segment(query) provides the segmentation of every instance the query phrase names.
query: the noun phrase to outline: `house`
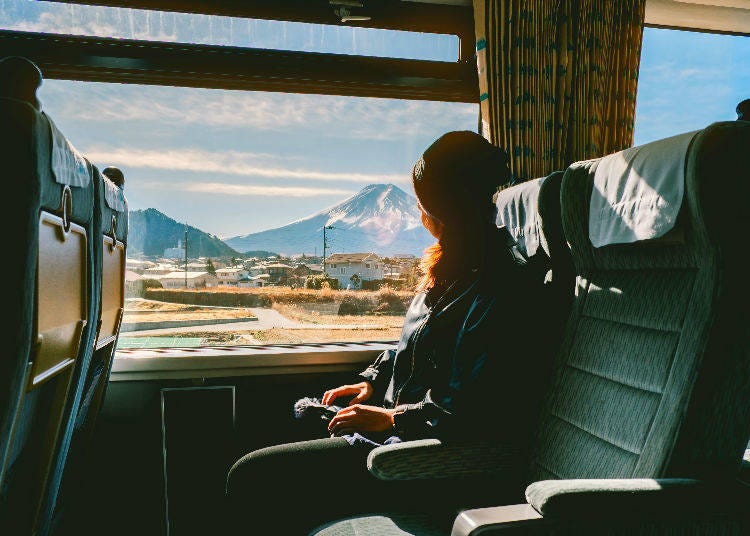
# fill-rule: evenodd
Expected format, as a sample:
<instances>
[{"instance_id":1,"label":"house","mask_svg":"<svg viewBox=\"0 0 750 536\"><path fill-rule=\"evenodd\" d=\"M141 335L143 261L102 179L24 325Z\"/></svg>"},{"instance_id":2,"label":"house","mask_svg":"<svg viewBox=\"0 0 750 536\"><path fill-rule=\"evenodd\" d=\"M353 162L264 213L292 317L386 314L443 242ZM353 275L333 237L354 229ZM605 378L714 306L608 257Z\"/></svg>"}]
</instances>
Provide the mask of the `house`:
<instances>
[{"instance_id":1,"label":"house","mask_svg":"<svg viewBox=\"0 0 750 536\"><path fill-rule=\"evenodd\" d=\"M252 265L247 268L250 276L253 276L267 273L267 271L264 265L262 264L256 264Z\"/></svg>"},{"instance_id":2,"label":"house","mask_svg":"<svg viewBox=\"0 0 750 536\"><path fill-rule=\"evenodd\" d=\"M350 254L332 254L327 258L326 267L326 274L328 277L338 279L341 288L354 288L352 281L352 276L357 275L360 281L382 280L384 275L384 268L381 257L374 253L354 253Z\"/></svg>"},{"instance_id":3,"label":"house","mask_svg":"<svg viewBox=\"0 0 750 536\"><path fill-rule=\"evenodd\" d=\"M274 283L281 282L283 283L290 276L293 269L292 266L280 263L275 263L271 264L268 264L264 266L269 276L269 282Z\"/></svg>"},{"instance_id":4,"label":"house","mask_svg":"<svg viewBox=\"0 0 750 536\"><path fill-rule=\"evenodd\" d=\"M142 296L145 284L145 278L139 274L126 268L124 279L125 281L125 291L127 297Z\"/></svg>"},{"instance_id":5,"label":"house","mask_svg":"<svg viewBox=\"0 0 750 536\"><path fill-rule=\"evenodd\" d=\"M217 286L217 277L212 275L207 272L190 271L186 272L182 271L175 271L167 274L153 277L161 283L164 288L185 288L187 281L187 288L204 288Z\"/></svg>"},{"instance_id":6,"label":"house","mask_svg":"<svg viewBox=\"0 0 750 536\"><path fill-rule=\"evenodd\" d=\"M251 288L264 287L267 283L270 276L267 274L261 274L255 276L249 277L245 276L238 281L237 286L241 288Z\"/></svg>"},{"instance_id":7,"label":"house","mask_svg":"<svg viewBox=\"0 0 750 536\"><path fill-rule=\"evenodd\" d=\"M159 276L163 276L176 270L177 266L170 264L161 263L153 266L144 270L143 271L143 275L149 278L155 279Z\"/></svg>"},{"instance_id":8,"label":"house","mask_svg":"<svg viewBox=\"0 0 750 536\"><path fill-rule=\"evenodd\" d=\"M146 260L137 259L128 257L126 260L126 270L136 271L138 270L142 271L155 266L155 263L150 261Z\"/></svg>"},{"instance_id":9,"label":"house","mask_svg":"<svg viewBox=\"0 0 750 536\"><path fill-rule=\"evenodd\" d=\"M322 264L300 264L293 269L293 275L302 277L312 275L317 275L322 274Z\"/></svg>"},{"instance_id":10,"label":"house","mask_svg":"<svg viewBox=\"0 0 750 536\"><path fill-rule=\"evenodd\" d=\"M219 286L227 285L236 286L238 282L249 275L249 272L243 268L220 268L215 271Z\"/></svg>"},{"instance_id":11,"label":"house","mask_svg":"<svg viewBox=\"0 0 750 536\"><path fill-rule=\"evenodd\" d=\"M194 261L188 262L187 267L188 271L206 271L207 261L203 260L204 261ZM181 267L184 268L184 263L181 263Z\"/></svg>"}]
</instances>

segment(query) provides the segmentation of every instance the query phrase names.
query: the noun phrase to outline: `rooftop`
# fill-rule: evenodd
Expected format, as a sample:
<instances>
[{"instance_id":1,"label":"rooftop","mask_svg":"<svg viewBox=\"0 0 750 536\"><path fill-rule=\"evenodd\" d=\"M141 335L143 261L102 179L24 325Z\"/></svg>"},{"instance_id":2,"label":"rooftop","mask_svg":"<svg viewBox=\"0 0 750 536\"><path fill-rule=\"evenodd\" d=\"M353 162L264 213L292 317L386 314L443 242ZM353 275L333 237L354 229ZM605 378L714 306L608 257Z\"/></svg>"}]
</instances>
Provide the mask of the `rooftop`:
<instances>
[{"instance_id":1,"label":"rooftop","mask_svg":"<svg viewBox=\"0 0 750 536\"><path fill-rule=\"evenodd\" d=\"M197 278L202 276L209 275L207 271L175 271L163 275L159 275L154 277L154 279L183 279L187 277L187 279Z\"/></svg>"},{"instance_id":2,"label":"rooftop","mask_svg":"<svg viewBox=\"0 0 750 536\"><path fill-rule=\"evenodd\" d=\"M370 252L372 253L353 253L349 254L341 253L336 253L329 255L326 260L328 263L361 262L367 260L379 260L380 258L377 254Z\"/></svg>"}]
</instances>

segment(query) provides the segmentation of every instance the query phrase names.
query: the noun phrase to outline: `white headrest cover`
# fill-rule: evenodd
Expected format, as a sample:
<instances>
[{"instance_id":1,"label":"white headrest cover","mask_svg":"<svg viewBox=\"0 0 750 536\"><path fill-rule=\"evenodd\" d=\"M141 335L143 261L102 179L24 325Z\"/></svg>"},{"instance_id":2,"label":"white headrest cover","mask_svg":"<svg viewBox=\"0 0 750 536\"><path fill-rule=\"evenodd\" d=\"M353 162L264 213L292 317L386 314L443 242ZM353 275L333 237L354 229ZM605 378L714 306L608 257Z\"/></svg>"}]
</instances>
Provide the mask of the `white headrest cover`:
<instances>
[{"instance_id":1,"label":"white headrest cover","mask_svg":"<svg viewBox=\"0 0 750 536\"><path fill-rule=\"evenodd\" d=\"M123 190L112 182L109 178L97 171L99 174L99 179L102 180L106 205L111 209L123 213L126 209L126 199Z\"/></svg>"},{"instance_id":2,"label":"white headrest cover","mask_svg":"<svg viewBox=\"0 0 750 536\"><path fill-rule=\"evenodd\" d=\"M519 248L524 255L529 258L536 254L540 244L540 231L538 219L538 201L540 188L544 178L531 180L504 190L499 193L495 203L498 210L496 222L497 226L505 226L517 243Z\"/></svg>"},{"instance_id":3,"label":"white headrest cover","mask_svg":"<svg viewBox=\"0 0 750 536\"><path fill-rule=\"evenodd\" d=\"M689 146L698 130L629 149L604 157L599 161L594 177L589 216L589 235L592 245L596 248L608 245L629 243L661 237L673 228L683 200L685 179L685 162Z\"/></svg>"},{"instance_id":4,"label":"white headrest cover","mask_svg":"<svg viewBox=\"0 0 750 536\"><path fill-rule=\"evenodd\" d=\"M90 183L90 177L85 159L65 137L56 126L49 116L46 116L49 122L51 137L51 166L54 178L57 183L64 184L74 187L87 187Z\"/></svg>"}]
</instances>

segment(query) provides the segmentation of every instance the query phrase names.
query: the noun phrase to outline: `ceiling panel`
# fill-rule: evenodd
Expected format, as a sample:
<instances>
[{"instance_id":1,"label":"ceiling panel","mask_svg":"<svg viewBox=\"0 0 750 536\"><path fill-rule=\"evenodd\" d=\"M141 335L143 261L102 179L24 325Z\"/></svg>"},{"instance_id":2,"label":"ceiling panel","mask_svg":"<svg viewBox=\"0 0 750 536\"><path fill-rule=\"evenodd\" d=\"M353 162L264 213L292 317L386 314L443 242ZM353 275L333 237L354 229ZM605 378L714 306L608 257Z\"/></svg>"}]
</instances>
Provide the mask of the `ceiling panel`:
<instances>
[{"instance_id":1,"label":"ceiling panel","mask_svg":"<svg viewBox=\"0 0 750 536\"><path fill-rule=\"evenodd\" d=\"M650 25L708 31L742 34L750 34L750 0L647 0L645 22Z\"/></svg>"}]
</instances>

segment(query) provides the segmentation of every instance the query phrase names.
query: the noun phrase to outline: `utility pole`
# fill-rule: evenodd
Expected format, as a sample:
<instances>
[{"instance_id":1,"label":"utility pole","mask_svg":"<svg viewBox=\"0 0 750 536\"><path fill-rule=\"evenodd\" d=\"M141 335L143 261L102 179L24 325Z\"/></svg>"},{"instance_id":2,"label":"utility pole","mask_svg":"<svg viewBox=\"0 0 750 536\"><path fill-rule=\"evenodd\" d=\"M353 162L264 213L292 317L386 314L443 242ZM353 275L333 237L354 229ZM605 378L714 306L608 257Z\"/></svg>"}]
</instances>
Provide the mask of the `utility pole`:
<instances>
[{"instance_id":1,"label":"utility pole","mask_svg":"<svg viewBox=\"0 0 750 536\"><path fill-rule=\"evenodd\" d=\"M323 263L322 261L323 266L323 274L324 278L327 278L326 267L326 256L327 242L326 231L335 228L331 225L327 226L323 225Z\"/></svg>"},{"instance_id":2,"label":"utility pole","mask_svg":"<svg viewBox=\"0 0 750 536\"><path fill-rule=\"evenodd\" d=\"M188 268L188 231L187 224L185 224L184 235L184 247L185 251L184 258L185 263L184 272L184 278L185 288L188 289L188 278L187 274Z\"/></svg>"}]
</instances>

